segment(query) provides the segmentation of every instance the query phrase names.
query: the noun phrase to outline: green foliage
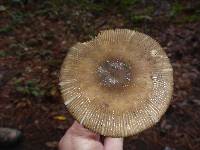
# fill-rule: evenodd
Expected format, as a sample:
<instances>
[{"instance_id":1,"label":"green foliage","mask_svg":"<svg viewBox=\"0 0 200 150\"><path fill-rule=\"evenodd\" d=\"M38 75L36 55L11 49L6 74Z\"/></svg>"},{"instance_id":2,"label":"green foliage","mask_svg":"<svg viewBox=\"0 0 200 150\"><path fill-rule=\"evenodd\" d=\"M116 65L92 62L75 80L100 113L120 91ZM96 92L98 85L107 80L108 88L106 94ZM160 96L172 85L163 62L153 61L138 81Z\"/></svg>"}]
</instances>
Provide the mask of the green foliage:
<instances>
[{"instance_id":1,"label":"green foliage","mask_svg":"<svg viewBox=\"0 0 200 150\"><path fill-rule=\"evenodd\" d=\"M10 15L12 19L12 25L14 25L24 23L25 18L29 16L29 14L27 13L25 13L21 11L18 11L10 13Z\"/></svg>"},{"instance_id":2,"label":"green foliage","mask_svg":"<svg viewBox=\"0 0 200 150\"><path fill-rule=\"evenodd\" d=\"M103 10L112 8L114 6L119 8L120 10L125 11L132 6L138 3L140 1L138 0L105 0L101 2L97 3L95 3L89 0L85 0L81 0L82 2L84 1L85 5L86 4L85 6L89 8L91 11L91 9L95 11L103 11Z\"/></svg>"},{"instance_id":3,"label":"green foliage","mask_svg":"<svg viewBox=\"0 0 200 150\"><path fill-rule=\"evenodd\" d=\"M101 4L89 3L83 3L82 7L86 9L87 10L93 11L94 12L98 12L96 13L101 12L105 9L105 6Z\"/></svg>"},{"instance_id":4,"label":"green foliage","mask_svg":"<svg viewBox=\"0 0 200 150\"><path fill-rule=\"evenodd\" d=\"M153 11L154 13L154 8L153 6L149 6L143 9L143 10L139 12L135 11L134 13L134 11L128 14L128 18L132 21L130 22L136 23L140 23L144 21L150 21L152 20L152 16L151 18Z\"/></svg>"},{"instance_id":5,"label":"green foliage","mask_svg":"<svg viewBox=\"0 0 200 150\"><path fill-rule=\"evenodd\" d=\"M13 26L8 25L2 28L0 28L0 34L5 34L9 33L13 30L12 27Z\"/></svg>"},{"instance_id":6,"label":"green foliage","mask_svg":"<svg viewBox=\"0 0 200 150\"><path fill-rule=\"evenodd\" d=\"M44 8L46 9L41 10L44 12L42 13L47 13L51 12L56 15L58 15L64 3L64 0L48 0L50 1L46 1L44 4Z\"/></svg>"},{"instance_id":7,"label":"green foliage","mask_svg":"<svg viewBox=\"0 0 200 150\"><path fill-rule=\"evenodd\" d=\"M185 16L183 20L185 20L182 22L195 22L200 21L200 14L192 14L194 15L186 16Z\"/></svg>"},{"instance_id":8,"label":"green foliage","mask_svg":"<svg viewBox=\"0 0 200 150\"><path fill-rule=\"evenodd\" d=\"M7 55L5 51L0 51L0 57L5 57Z\"/></svg>"},{"instance_id":9,"label":"green foliage","mask_svg":"<svg viewBox=\"0 0 200 150\"><path fill-rule=\"evenodd\" d=\"M31 96L37 97L41 97L45 95L46 91L40 86L39 81L32 79L34 80L29 80L24 83L23 83L21 79L16 79L15 81L16 91L20 93L21 94Z\"/></svg>"},{"instance_id":10,"label":"green foliage","mask_svg":"<svg viewBox=\"0 0 200 150\"><path fill-rule=\"evenodd\" d=\"M173 17L174 17L178 15L183 11L183 7L180 3L176 2L172 5L172 7L170 12L170 16Z\"/></svg>"},{"instance_id":11,"label":"green foliage","mask_svg":"<svg viewBox=\"0 0 200 150\"><path fill-rule=\"evenodd\" d=\"M50 0L48 1L44 1L43 5L46 6L38 13L47 13L51 11L52 12L56 14L58 14L62 9L64 5L72 6L74 7L78 7L84 10L86 10L97 13L103 12L104 10L109 9L114 6L120 8L120 10L126 11L128 8L134 5L139 2L141 1L137 0L104 0L96 2L92 0Z\"/></svg>"},{"instance_id":12,"label":"green foliage","mask_svg":"<svg viewBox=\"0 0 200 150\"><path fill-rule=\"evenodd\" d=\"M2 28L0 28L0 34L7 34L13 31L13 30L16 26L17 25L24 23L26 17L30 15L28 13L24 13L20 11L15 11L11 12L12 11L8 12L11 18L11 22L4 27Z\"/></svg>"},{"instance_id":13,"label":"green foliage","mask_svg":"<svg viewBox=\"0 0 200 150\"><path fill-rule=\"evenodd\" d=\"M120 6L123 10L123 8L127 9L126 8L131 6L134 5L140 1L138 0L121 0L120 2Z\"/></svg>"},{"instance_id":14,"label":"green foliage","mask_svg":"<svg viewBox=\"0 0 200 150\"><path fill-rule=\"evenodd\" d=\"M98 3L96 3L91 0L76 0L72 2L71 0L66 0L69 1L70 4L76 5L82 8L83 9L95 12L99 13L97 12L102 12L105 8L106 5L105 4L106 0Z\"/></svg>"},{"instance_id":15,"label":"green foliage","mask_svg":"<svg viewBox=\"0 0 200 150\"><path fill-rule=\"evenodd\" d=\"M200 10L199 9L197 10L191 15L185 17L185 22L195 22L200 21Z\"/></svg>"},{"instance_id":16,"label":"green foliage","mask_svg":"<svg viewBox=\"0 0 200 150\"><path fill-rule=\"evenodd\" d=\"M75 4L73 1L69 0L45 0L41 3L40 7L41 8L34 13L36 15L44 15L55 16L59 16L62 12L62 10L64 5L68 5ZM76 3L76 0L75 1Z\"/></svg>"},{"instance_id":17,"label":"green foliage","mask_svg":"<svg viewBox=\"0 0 200 150\"><path fill-rule=\"evenodd\" d=\"M26 14L20 11L12 11L14 12L8 11L8 15L9 14L11 18L11 22L4 27L2 28L0 28L0 34L7 34L13 31L13 30L16 25L24 23L25 18L30 14L26 13Z\"/></svg>"},{"instance_id":18,"label":"green foliage","mask_svg":"<svg viewBox=\"0 0 200 150\"><path fill-rule=\"evenodd\" d=\"M21 58L25 56L27 52L24 50L26 47L27 46L23 43L14 43L10 45L9 46L10 50L8 51L8 55L13 56L14 56L20 59Z\"/></svg>"},{"instance_id":19,"label":"green foliage","mask_svg":"<svg viewBox=\"0 0 200 150\"><path fill-rule=\"evenodd\" d=\"M145 21L151 20L153 19L149 16L145 15L132 15L130 19L131 19L131 21L135 23L139 23L144 21L147 20Z\"/></svg>"}]
</instances>

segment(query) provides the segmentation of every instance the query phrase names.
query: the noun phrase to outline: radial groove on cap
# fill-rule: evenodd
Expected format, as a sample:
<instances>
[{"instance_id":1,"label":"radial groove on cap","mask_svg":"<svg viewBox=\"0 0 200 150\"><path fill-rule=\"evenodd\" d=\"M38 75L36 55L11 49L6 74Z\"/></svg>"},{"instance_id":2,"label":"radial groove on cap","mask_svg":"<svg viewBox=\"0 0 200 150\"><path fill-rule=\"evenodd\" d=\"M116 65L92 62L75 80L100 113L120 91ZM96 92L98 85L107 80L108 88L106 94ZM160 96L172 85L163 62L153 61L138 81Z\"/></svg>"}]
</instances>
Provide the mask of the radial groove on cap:
<instances>
[{"instance_id":1,"label":"radial groove on cap","mask_svg":"<svg viewBox=\"0 0 200 150\"><path fill-rule=\"evenodd\" d=\"M136 31L125 29L118 29L114 30L108 30L100 32L93 40L82 43L78 43L71 48L62 65L60 76L60 82L61 92L66 106L69 111L76 120L87 128L102 135L114 137L124 137L136 134L148 128L157 123L166 110L169 105L173 88L173 84L172 67L166 54L160 45L153 39L149 36Z\"/></svg>"}]
</instances>

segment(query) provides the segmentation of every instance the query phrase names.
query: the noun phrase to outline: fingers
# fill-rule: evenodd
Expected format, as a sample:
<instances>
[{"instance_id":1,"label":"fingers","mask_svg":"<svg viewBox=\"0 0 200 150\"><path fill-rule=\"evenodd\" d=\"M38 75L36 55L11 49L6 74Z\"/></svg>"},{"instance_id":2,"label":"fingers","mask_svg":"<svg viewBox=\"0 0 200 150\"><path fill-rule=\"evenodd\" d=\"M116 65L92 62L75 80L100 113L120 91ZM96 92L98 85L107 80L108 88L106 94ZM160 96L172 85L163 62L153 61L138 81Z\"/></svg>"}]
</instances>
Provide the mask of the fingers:
<instances>
[{"instance_id":1,"label":"fingers","mask_svg":"<svg viewBox=\"0 0 200 150\"><path fill-rule=\"evenodd\" d=\"M86 130L83 126L76 122L74 122L74 123L68 130L61 140L60 139L59 148L61 150L123 150L123 138L111 138L109 137L105 138L104 143L104 147L102 144L99 140L100 136L97 134L92 132L87 129Z\"/></svg>"},{"instance_id":2,"label":"fingers","mask_svg":"<svg viewBox=\"0 0 200 150\"><path fill-rule=\"evenodd\" d=\"M104 144L104 150L123 150L123 138L113 138L107 137L106 139L105 137Z\"/></svg>"},{"instance_id":3,"label":"fingers","mask_svg":"<svg viewBox=\"0 0 200 150\"><path fill-rule=\"evenodd\" d=\"M68 130L62 138L59 143L59 150L103 150L103 146L99 141L100 136L99 135L92 132L87 129L86 129L81 125L76 122L74 122L74 123Z\"/></svg>"},{"instance_id":4,"label":"fingers","mask_svg":"<svg viewBox=\"0 0 200 150\"><path fill-rule=\"evenodd\" d=\"M73 125L69 128L66 134L68 134L75 137L80 137L89 139L94 140L99 140L100 136L97 134L92 132L85 128L77 122L75 121Z\"/></svg>"}]
</instances>

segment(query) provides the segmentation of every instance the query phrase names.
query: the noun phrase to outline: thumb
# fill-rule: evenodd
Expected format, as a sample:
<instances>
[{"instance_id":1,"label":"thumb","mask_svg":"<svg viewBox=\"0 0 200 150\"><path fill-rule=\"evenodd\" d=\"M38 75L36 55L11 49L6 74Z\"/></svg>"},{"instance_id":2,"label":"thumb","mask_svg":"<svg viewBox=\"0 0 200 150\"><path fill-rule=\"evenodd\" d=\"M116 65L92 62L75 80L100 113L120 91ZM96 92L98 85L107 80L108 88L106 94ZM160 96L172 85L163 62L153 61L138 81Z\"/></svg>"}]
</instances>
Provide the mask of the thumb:
<instances>
[{"instance_id":1,"label":"thumb","mask_svg":"<svg viewBox=\"0 0 200 150\"><path fill-rule=\"evenodd\" d=\"M123 150L123 138L113 138L107 137L106 139L105 137L104 144L104 150Z\"/></svg>"}]
</instances>

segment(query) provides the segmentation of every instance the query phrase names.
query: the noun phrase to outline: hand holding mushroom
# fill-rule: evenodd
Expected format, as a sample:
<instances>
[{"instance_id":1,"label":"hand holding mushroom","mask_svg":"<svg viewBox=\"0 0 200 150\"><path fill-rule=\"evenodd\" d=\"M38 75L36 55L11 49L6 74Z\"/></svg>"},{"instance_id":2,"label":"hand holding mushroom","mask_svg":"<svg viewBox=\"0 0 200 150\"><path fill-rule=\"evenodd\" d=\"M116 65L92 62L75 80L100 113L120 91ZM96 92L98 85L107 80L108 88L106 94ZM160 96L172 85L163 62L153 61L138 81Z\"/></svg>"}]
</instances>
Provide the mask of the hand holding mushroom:
<instances>
[{"instance_id":1,"label":"hand holding mushroom","mask_svg":"<svg viewBox=\"0 0 200 150\"><path fill-rule=\"evenodd\" d=\"M123 148L123 139L121 138L108 138L110 137L105 138L104 143L103 145L100 141L100 135L90 131L87 129L83 128L83 126L82 126L76 122L75 121L71 128L69 128L65 135L64 135L60 141L59 145L59 149L62 150L122 150Z\"/></svg>"},{"instance_id":2,"label":"hand holding mushroom","mask_svg":"<svg viewBox=\"0 0 200 150\"><path fill-rule=\"evenodd\" d=\"M136 31L125 29L117 29L104 31L97 35L93 40L83 43L78 43L71 48L62 65L60 80L61 92L66 106L68 110L76 120L86 128L94 132L105 136L114 137L125 137L137 134L157 123L168 107L170 102L173 89L173 71L167 55L159 44L149 36Z\"/></svg>"}]
</instances>

